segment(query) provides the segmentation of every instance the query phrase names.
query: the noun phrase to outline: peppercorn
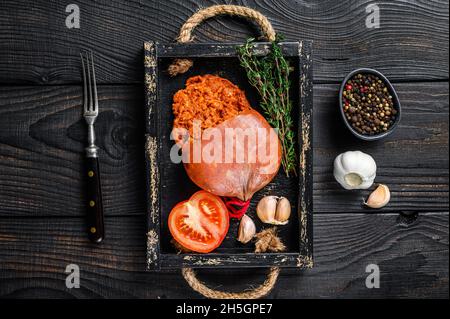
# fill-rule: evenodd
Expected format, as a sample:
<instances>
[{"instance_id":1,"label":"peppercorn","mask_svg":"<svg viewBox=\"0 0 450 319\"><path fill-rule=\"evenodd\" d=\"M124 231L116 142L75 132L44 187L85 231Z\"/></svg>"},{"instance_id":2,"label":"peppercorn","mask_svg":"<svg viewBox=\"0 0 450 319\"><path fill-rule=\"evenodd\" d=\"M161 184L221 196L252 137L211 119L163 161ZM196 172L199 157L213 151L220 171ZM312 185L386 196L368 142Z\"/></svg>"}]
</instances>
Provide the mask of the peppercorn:
<instances>
[{"instance_id":1,"label":"peppercorn","mask_svg":"<svg viewBox=\"0 0 450 319\"><path fill-rule=\"evenodd\" d=\"M387 130L395 123L396 116L398 112L394 107L392 95L385 83L377 75L359 73L348 80L345 84L343 94L343 109L345 117L353 128L361 134L368 135L374 135Z\"/></svg>"}]
</instances>

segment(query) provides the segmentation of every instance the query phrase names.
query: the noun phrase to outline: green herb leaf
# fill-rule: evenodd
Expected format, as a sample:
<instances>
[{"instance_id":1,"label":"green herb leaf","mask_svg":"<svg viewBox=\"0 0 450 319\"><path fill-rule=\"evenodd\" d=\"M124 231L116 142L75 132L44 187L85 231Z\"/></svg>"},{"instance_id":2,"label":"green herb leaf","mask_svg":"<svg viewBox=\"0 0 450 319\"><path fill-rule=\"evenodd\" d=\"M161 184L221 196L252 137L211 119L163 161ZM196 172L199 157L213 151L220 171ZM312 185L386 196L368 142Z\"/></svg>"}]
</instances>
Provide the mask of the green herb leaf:
<instances>
[{"instance_id":1,"label":"green herb leaf","mask_svg":"<svg viewBox=\"0 0 450 319\"><path fill-rule=\"evenodd\" d=\"M284 57L279 43L283 37L277 35L277 38L272 43L270 52L266 56L258 57L253 54L255 39L249 38L244 45L237 47L237 49L240 65L245 69L249 83L257 90L261 98L260 105L268 122L272 127L276 128L282 145L282 164L287 176L296 175L297 159L295 148L295 135L293 129L293 122L291 114L292 108L292 103L289 96L290 83L289 78L291 68L288 62Z\"/></svg>"}]
</instances>

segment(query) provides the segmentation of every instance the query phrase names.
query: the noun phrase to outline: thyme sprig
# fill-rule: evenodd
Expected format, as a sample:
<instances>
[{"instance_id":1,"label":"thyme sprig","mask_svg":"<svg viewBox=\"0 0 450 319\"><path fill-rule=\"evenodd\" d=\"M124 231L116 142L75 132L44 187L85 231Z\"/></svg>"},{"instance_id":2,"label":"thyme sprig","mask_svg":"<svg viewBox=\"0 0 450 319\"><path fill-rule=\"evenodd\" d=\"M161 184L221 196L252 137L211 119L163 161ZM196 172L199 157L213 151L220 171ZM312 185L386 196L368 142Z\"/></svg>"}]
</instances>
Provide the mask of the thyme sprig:
<instances>
[{"instance_id":1,"label":"thyme sprig","mask_svg":"<svg viewBox=\"0 0 450 319\"><path fill-rule=\"evenodd\" d=\"M297 160L295 148L295 137L291 112L293 106L289 96L290 83L289 76L291 69L288 62L284 57L279 43L281 39L278 35L276 40L272 42L270 51L266 56L259 57L254 54L254 38L249 38L244 45L237 47L237 49L240 65L245 69L249 83L256 88L261 98L260 105L264 112L267 120L271 126L277 129L282 148L282 157L281 161L288 178L291 175L297 176L296 165L297 167Z\"/></svg>"}]
</instances>

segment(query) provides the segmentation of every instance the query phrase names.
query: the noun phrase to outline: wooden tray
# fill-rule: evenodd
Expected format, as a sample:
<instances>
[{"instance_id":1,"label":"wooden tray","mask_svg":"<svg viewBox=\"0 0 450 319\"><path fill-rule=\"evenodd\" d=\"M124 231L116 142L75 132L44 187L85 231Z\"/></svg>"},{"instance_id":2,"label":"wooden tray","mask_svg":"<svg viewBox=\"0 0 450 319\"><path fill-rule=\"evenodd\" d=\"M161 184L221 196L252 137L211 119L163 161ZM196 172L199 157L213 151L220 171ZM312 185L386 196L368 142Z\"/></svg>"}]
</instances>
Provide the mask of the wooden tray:
<instances>
[{"instance_id":1,"label":"wooden tray","mask_svg":"<svg viewBox=\"0 0 450 319\"><path fill-rule=\"evenodd\" d=\"M258 105L258 96L248 82L244 71L240 66L237 58L236 49L237 44L160 44L153 42L144 43L146 130L146 163L148 195L147 265L149 270L173 269L187 267L197 268L208 267L268 267L272 266L308 268L313 266L312 251L312 125L312 113L313 101L311 41L281 43L283 54L287 57L293 68L291 89L298 132L299 176L287 179L282 168L272 182L254 196L247 214L255 221L258 231L267 226L261 223L255 215L255 207L261 197L269 194L286 196L294 207L288 225L278 227L278 234L287 247L286 253L254 253L254 244L241 245L236 239L239 221L231 220L228 234L220 247L210 254L178 254L171 242L171 237L167 224L168 215L175 204L190 197L199 188L190 181L182 165L170 162L169 153L174 141L169 139L173 121L172 107L172 99L175 92L185 87L186 79L194 75L205 74L216 74L230 80L244 90L252 107L261 112ZM186 73L172 78L167 73L167 68L174 58L191 58L195 65ZM266 54L270 48L270 43L257 43L254 51L260 55Z\"/></svg>"}]
</instances>

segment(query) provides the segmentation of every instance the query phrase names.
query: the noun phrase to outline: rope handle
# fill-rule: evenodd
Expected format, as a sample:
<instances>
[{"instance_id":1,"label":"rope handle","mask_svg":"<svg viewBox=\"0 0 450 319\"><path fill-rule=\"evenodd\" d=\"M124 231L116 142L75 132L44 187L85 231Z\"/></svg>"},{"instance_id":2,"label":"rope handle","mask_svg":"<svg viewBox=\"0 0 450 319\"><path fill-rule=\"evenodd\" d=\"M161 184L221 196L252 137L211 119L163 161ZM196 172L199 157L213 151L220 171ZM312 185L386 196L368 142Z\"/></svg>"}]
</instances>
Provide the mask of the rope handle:
<instances>
[{"instance_id":1,"label":"rope handle","mask_svg":"<svg viewBox=\"0 0 450 319\"><path fill-rule=\"evenodd\" d=\"M238 292L226 292L212 289L208 287L197 278L194 270L190 268L182 268L182 274L187 283L191 286L191 288L204 296L204 297L212 299L258 299L263 297L267 295L273 288L277 280L278 276L280 272L280 268L276 267L271 267L270 271L266 279L263 284L254 289L248 291Z\"/></svg>"},{"instance_id":2,"label":"rope handle","mask_svg":"<svg viewBox=\"0 0 450 319\"><path fill-rule=\"evenodd\" d=\"M215 16L222 15L226 15L239 16L256 22L262 30L264 36L270 41L275 41L276 34L271 24L267 18L259 12L255 10L243 6L231 5L214 5L199 11L190 17L181 28L177 41L181 43L184 43L192 41L192 33L195 28L204 21Z\"/></svg>"},{"instance_id":3,"label":"rope handle","mask_svg":"<svg viewBox=\"0 0 450 319\"><path fill-rule=\"evenodd\" d=\"M197 278L196 273L192 268L182 268L182 275L191 288L206 297L213 299L257 299L265 296L272 290L276 283L280 271L280 267L271 267L266 279L261 285L253 289L240 292L226 292L209 288ZM276 227L273 228L265 229L255 235L257 239L255 246L255 253L259 253L268 251L275 252L284 251L286 248L276 233Z\"/></svg>"},{"instance_id":4,"label":"rope handle","mask_svg":"<svg viewBox=\"0 0 450 319\"><path fill-rule=\"evenodd\" d=\"M274 41L276 37L276 34L271 24L267 18L259 12L255 10L242 6L232 5L214 5L199 11L190 17L181 28L179 35L177 38L177 42L182 43L192 42L192 34L195 28L204 21L215 16L222 15L227 15L243 17L253 21L260 27L265 38L270 41ZM175 76L187 72L193 64L192 60L186 59L175 59L169 67L168 72L170 76Z\"/></svg>"}]
</instances>

